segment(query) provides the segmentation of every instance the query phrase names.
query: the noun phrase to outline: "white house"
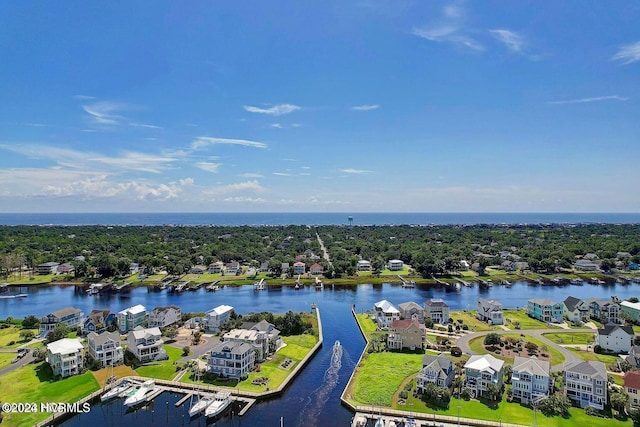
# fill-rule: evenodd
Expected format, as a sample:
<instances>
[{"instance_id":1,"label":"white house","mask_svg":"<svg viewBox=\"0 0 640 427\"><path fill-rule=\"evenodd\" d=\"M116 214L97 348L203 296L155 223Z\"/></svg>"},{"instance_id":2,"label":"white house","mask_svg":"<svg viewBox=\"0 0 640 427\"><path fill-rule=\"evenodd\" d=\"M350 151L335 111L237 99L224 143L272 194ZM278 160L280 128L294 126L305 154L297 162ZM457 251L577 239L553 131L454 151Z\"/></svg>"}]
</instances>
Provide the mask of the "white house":
<instances>
[{"instance_id":1,"label":"white house","mask_svg":"<svg viewBox=\"0 0 640 427\"><path fill-rule=\"evenodd\" d=\"M382 300L374 304L374 308L375 318L376 322L381 329L386 329L393 322L400 319L400 313L398 309L392 304L386 300Z\"/></svg>"},{"instance_id":2,"label":"white house","mask_svg":"<svg viewBox=\"0 0 640 427\"><path fill-rule=\"evenodd\" d=\"M79 339L75 339L64 338L47 345L47 351L46 360L50 365L53 371L54 376L68 377L80 373L83 366L83 346Z\"/></svg>"},{"instance_id":3,"label":"white house","mask_svg":"<svg viewBox=\"0 0 640 427\"><path fill-rule=\"evenodd\" d=\"M215 333L219 331L220 326L227 322L229 320L234 308L228 305L221 305L206 312L206 316L204 322L204 326L207 332Z\"/></svg>"},{"instance_id":4,"label":"white house","mask_svg":"<svg viewBox=\"0 0 640 427\"><path fill-rule=\"evenodd\" d=\"M216 261L216 262L210 264L208 268L208 272L211 274L218 274L222 272L224 264L220 261Z\"/></svg>"},{"instance_id":5,"label":"white house","mask_svg":"<svg viewBox=\"0 0 640 427\"><path fill-rule=\"evenodd\" d=\"M131 352L140 362L147 362L157 360L162 360L167 358L166 351L161 347L164 343L161 337L161 333L159 328L148 328L146 329L139 326L129 333L127 339L127 350Z\"/></svg>"},{"instance_id":6,"label":"white house","mask_svg":"<svg viewBox=\"0 0 640 427\"><path fill-rule=\"evenodd\" d=\"M234 329L224 334L223 338L225 343L245 343L253 347L256 353L256 361L261 362L269 355L269 344L268 335L265 331L246 329Z\"/></svg>"},{"instance_id":7,"label":"white house","mask_svg":"<svg viewBox=\"0 0 640 427\"><path fill-rule=\"evenodd\" d=\"M404 266L404 264L402 260L395 259L393 260L389 260L388 263L388 269L391 271L399 271L403 270Z\"/></svg>"},{"instance_id":8,"label":"white house","mask_svg":"<svg viewBox=\"0 0 640 427\"><path fill-rule=\"evenodd\" d=\"M511 381L512 381L512 388L513 398L517 398L522 403L528 403L544 396L548 396L552 386L552 379L550 375L550 362L539 360L534 356L530 358L515 356Z\"/></svg>"},{"instance_id":9,"label":"white house","mask_svg":"<svg viewBox=\"0 0 640 427\"><path fill-rule=\"evenodd\" d=\"M492 325L501 325L504 323L503 314L503 308L502 304L498 301L494 299L483 299L481 298L477 300L477 304L476 317L480 320L488 323Z\"/></svg>"},{"instance_id":10,"label":"white house","mask_svg":"<svg viewBox=\"0 0 640 427\"><path fill-rule=\"evenodd\" d=\"M43 275L56 274L59 263L55 262L48 262L46 263L40 264L36 266L36 273L40 275Z\"/></svg>"},{"instance_id":11,"label":"white house","mask_svg":"<svg viewBox=\"0 0 640 427\"><path fill-rule=\"evenodd\" d=\"M570 362L565 365L565 387L567 397L578 404L583 408L587 406L591 406L598 410L602 410L607 402L607 386L608 378L606 368L603 362L595 361L578 361L576 362Z\"/></svg>"},{"instance_id":12,"label":"white house","mask_svg":"<svg viewBox=\"0 0 640 427\"><path fill-rule=\"evenodd\" d=\"M357 271L371 271L371 262L367 260L359 260L357 264Z\"/></svg>"},{"instance_id":13,"label":"white house","mask_svg":"<svg viewBox=\"0 0 640 427\"><path fill-rule=\"evenodd\" d=\"M118 313L118 327L121 333L124 333L132 330L139 326L143 325L147 320L148 314L146 309L143 305L139 304L123 310Z\"/></svg>"},{"instance_id":14,"label":"white house","mask_svg":"<svg viewBox=\"0 0 640 427\"><path fill-rule=\"evenodd\" d=\"M162 307L157 307L152 310L149 314L148 326L151 328L154 327L166 327L173 324L180 322L182 318L182 315L180 307L173 305Z\"/></svg>"},{"instance_id":15,"label":"white house","mask_svg":"<svg viewBox=\"0 0 640 427\"><path fill-rule=\"evenodd\" d=\"M465 386L471 390L474 397L478 397L483 396L486 392L489 384L494 384L498 389L502 389L504 369L504 361L496 358L489 354L484 355L475 355L471 356L464 366L465 372Z\"/></svg>"},{"instance_id":16,"label":"white house","mask_svg":"<svg viewBox=\"0 0 640 427\"><path fill-rule=\"evenodd\" d=\"M443 300L439 298L433 298L424 302L424 316L431 319L433 323L440 324L445 324L449 322L449 307L447 303Z\"/></svg>"},{"instance_id":17,"label":"white house","mask_svg":"<svg viewBox=\"0 0 640 427\"><path fill-rule=\"evenodd\" d=\"M324 272L324 268L321 264L317 263L315 263L311 265L309 270L310 274L314 275L323 274Z\"/></svg>"},{"instance_id":18,"label":"white house","mask_svg":"<svg viewBox=\"0 0 640 427\"><path fill-rule=\"evenodd\" d=\"M120 335L115 332L104 332L100 334L92 332L87 335L88 345L88 355L95 360L100 362L102 367L114 366L123 363L123 349L121 345Z\"/></svg>"},{"instance_id":19,"label":"white house","mask_svg":"<svg viewBox=\"0 0 640 427\"><path fill-rule=\"evenodd\" d=\"M585 271L599 271L599 268L597 264L590 260L586 259L579 259L581 260L577 260L574 264L574 268L578 270Z\"/></svg>"},{"instance_id":20,"label":"white house","mask_svg":"<svg viewBox=\"0 0 640 427\"><path fill-rule=\"evenodd\" d=\"M623 326L611 323L606 325L602 328L597 328L595 343L601 347L602 349L617 353L622 353L620 352L628 353L633 345L634 333L632 326Z\"/></svg>"}]
</instances>

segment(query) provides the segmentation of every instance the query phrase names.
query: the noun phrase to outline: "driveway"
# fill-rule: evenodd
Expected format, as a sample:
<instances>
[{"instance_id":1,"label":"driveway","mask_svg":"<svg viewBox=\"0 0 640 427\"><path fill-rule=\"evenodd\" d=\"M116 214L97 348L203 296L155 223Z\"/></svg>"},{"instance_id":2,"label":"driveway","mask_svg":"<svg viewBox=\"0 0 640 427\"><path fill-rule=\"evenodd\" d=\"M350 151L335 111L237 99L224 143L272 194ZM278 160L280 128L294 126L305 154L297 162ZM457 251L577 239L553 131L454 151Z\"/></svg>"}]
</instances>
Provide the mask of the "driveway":
<instances>
[{"instance_id":1,"label":"driveway","mask_svg":"<svg viewBox=\"0 0 640 427\"><path fill-rule=\"evenodd\" d=\"M25 365L34 361L33 352L34 351L31 351L28 353L18 361L10 366L2 370L0 370L0 376L13 371ZM16 356L17 354L17 349L16 351Z\"/></svg>"},{"instance_id":2,"label":"driveway","mask_svg":"<svg viewBox=\"0 0 640 427\"><path fill-rule=\"evenodd\" d=\"M170 344L172 346L181 349L186 346L190 346L190 354L181 358L176 362L183 363L193 359L199 358L211 350L216 345L221 342L219 338L208 334L201 336L201 343L196 346L191 344L191 336L178 336L176 341Z\"/></svg>"}]
</instances>

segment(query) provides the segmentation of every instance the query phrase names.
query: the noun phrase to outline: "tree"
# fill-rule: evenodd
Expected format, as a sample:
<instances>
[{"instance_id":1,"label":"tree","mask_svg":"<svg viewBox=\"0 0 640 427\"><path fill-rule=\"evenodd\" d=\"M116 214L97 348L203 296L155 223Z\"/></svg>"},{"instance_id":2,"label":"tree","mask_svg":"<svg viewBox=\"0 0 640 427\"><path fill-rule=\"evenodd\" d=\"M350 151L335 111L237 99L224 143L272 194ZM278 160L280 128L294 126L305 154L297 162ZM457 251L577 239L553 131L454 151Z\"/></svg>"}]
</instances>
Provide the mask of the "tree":
<instances>
[{"instance_id":1,"label":"tree","mask_svg":"<svg viewBox=\"0 0 640 427\"><path fill-rule=\"evenodd\" d=\"M488 396L491 400L496 400L494 401L500 400L501 395L501 391L497 385L493 383L489 383L486 388L486 392Z\"/></svg>"},{"instance_id":2,"label":"tree","mask_svg":"<svg viewBox=\"0 0 640 427\"><path fill-rule=\"evenodd\" d=\"M26 329L27 330L22 330L19 335L24 341L27 341L32 339L35 335L33 331Z\"/></svg>"},{"instance_id":3,"label":"tree","mask_svg":"<svg viewBox=\"0 0 640 427\"><path fill-rule=\"evenodd\" d=\"M612 408L619 412L622 412L629 402L629 396L625 393L612 393L610 397L610 401L611 405Z\"/></svg>"},{"instance_id":4,"label":"tree","mask_svg":"<svg viewBox=\"0 0 640 427\"><path fill-rule=\"evenodd\" d=\"M188 356L190 352L190 347L188 346L184 346L182 350L182 355L184 356Z\"/></svg>"},{"instance_id":5,"label":"tree","mask_svg":"<svg viewBox=\"0 0 640 427\"><path fill-rule=\"evenodd\" d=\"M69 335L70 329L63 323L59 323L55 326L54 330L49 332L46 337L46 342L49 343L60 340L60 339L65 338Z\"/></svg>"},{"instance_id":6,"label":"tree","mask_svg":"<svg viewBox=\"0 0 640 427\"><path fill-rule=\"evenodd\" d=\"M501 338L499 334L495 333L491 333L487 334L484 340L484 344L487 345L499 345L501 341Z\"/></svg>"},{"instance_id":7,"label":"tree","mask_svg":"<svg viewBox=\"0 0 640 427\"><path fill-rule=\"evenodd\" d=\"M640 410L633 410L630 412L630 416L633 422L633 426L636 427L640 427Z\"/></svg>"},{"instance_id":8,"label":"tree","mask_svg":"<svg viewBox=\"0 0 640 427\"><path fill-rule=\"evenodd\" d=\"M25 328L30 329L37 328L40 322L40 319L33 315L28 315L23 319L22 323L22 327Z\"/></svg>"},{"instance_id":9,"label":"tree","mask_svg":"<svg viewBox=\"0 0 640 427\"><path fill-rule=\"evenodd\" d=\"M511 365L505 365L504 372L504 381L506 384L510 384L513 371L513 366Z\"/></svg>"}]
</instances>

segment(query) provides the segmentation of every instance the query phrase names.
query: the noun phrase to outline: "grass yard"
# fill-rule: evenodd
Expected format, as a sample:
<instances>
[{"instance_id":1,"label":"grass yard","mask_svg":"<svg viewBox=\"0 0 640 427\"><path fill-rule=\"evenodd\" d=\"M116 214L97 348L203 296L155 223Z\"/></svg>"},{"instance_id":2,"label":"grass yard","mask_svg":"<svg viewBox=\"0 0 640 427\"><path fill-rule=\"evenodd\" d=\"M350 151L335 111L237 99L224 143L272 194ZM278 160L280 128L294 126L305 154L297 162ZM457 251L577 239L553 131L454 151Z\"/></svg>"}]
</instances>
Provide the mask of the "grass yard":
<instances>
[{"instance_id":1,"label":"grass yard","mask_svg":"<svg viewBox=\"0 0 640 427\"><path fill-rule=\"evenodd\" d=\"M568 348L573 352L579 357L584 360L591 361L599 361L603 362L606 366L617 364L618 356L613 355L597 354L589 350L589 352L573 348Z\"/></svg>"},{"instance_id":2,"label":"grass yard","mask_svg":"<svg viewBox=\"0 0 640 427\"><path fill-rule=\"evenodd\" d=\"M360 326L365 333L367 335L377 330L377 327L373 320L371 319L369 315L365 313L360 313L362 314L357 314L357 320L360 325Z\"/></svg>"},{"instance_id":3,"label":"grass yard","mask_svg":"<svg viewBox=\"0 0 640 427\"><path fill-rule=\"evenodd\" d=\"M122 378L128 376L138 376L137 372L130 367L124 365L120 365L113 368L113 372L110 368L104 368L97 371L91 371L91 373L94 377L98 383L100 387L103 387L107 379L112 375Z\"/></svg>"},{"instance_id":4,"label":"grass yard","mask_svg":"<svg viewBox=\"0 0 640 427\"><path fill-rule=\"evenodd\" d=\"M520 329L524 330L529 329L540 329L557 328L557 326L547 324L536 319L529 317L525 310L504 310L503 315L505 322L506 326L510 329L516 329L514 323L516 321L520 323Z\"/></svg>"},{"instance_id":5,"label":"grass yard","mask_svg":"<svg viewBox=\"0 0 640 427\"><path fill-rule=\"evenodd\" d=\"M17 353L0 353L0 370L4 369L10 366L11 366L11 362L17 355Z\"/></svg>"},{"instance_id":6,"label":"grass yard","mask_svg":"<svg viewBox=\"0 0 640 427\"><path fill-rule=\"evenodd\" d=\"M6 279L7 283L13 284L32 285L50 283L57 276L53 274L47 275L35 275L31 276L23 275L22 277L16 276L11 276Z\"/></svg>"},{"instance_id":7,"label":"grass yard","mask_svg":"<svg viewBox=\"0 0 640 427\"><path fill-rule=\"evenodd\" d=\"M485 338L484 335L473 339L469 342L469 346L472 351L477 354L488 354L489 352L482 346ZM563 363L565 359L564 355L554 348L546 346L548 347L547 351L550 357L549 361L551 365L555 365ZM529 336L522 337L518 334L500 334L503 339L509 337L519 339L525 342L532 342L538 345L540 347L547 345L536 338ZM513 363L514 358L504 356L493 353L491 355L508 363Z\"/></svg>"},{"instance_id":8,"label":"grass yard","mask_svg":"<svg viewBox=\"0 0 640 427\"><path fill-rule=\"evenodd\" d=\"M13 348L25 343L20 336L22 329L15 327L8 327L10 328L0 329L0 348ZM35 334L39 333L37 329L30 329ZM15 342L10 345L8 344L13 341Z\"/></svg>"},{"instance_id":9,"label":"grass yard","mask_svg":"<svg viewBox=\"0 0 640 427\"><path fill-rule=\"evenodd\" d=\"M99 384L91 373L73 376L59 381L50 382L51 372L46 363L30 364L8 373L0 377L0 402L33 402L37 403L44 402L74 402L99 389ZM6 413L2 424L15 427L24 426L32 426L37 422L45 419L51 414L38 412L21 414L15 413Z\"/></svg>"},{"instance_id":10,"label":"grass yard","mask_svg":"<svg viewBox=\"0 0 640 427\"><path fill-rule=\"evenodd\" d=\"M592 344L594 341L594 333L550 333L548 334L543 334L544 337L550 340L555 343L560 344Z\"/></svg>"},{"instance_id":11,"label":"grass yard","mask_svg":"<svg viewBox=\"0 0 640 427\"><path fill-rule=\"evenodd\" d=\"M176 373L174 362L182 357L182 350L171 346L162 346L166 351L169 358L168 360L147 363L136 370L140 376L155 378L159 379L170 380L175 377Z\"/></svg>"},{"instance_id":12,"label":"grass yard","mask_svg":"<svg viewBox=\"0 0 640 427\"><path fill-rule=\"evenodd\" d=\"M401 276L405 276L409 274L409 267L406 266L408 265L404 265L402 270L392 271L388 269L388 268L380 272L380 276L396 276L400 275Z\"/></svg>"},{"instance_id":13,"label":"grass yard","mask_svg":"<svg viewBox=\"0 0 640 427\"><path fill-rule=\"evenodd\" d=\"M486 323L479 320L475 317L476 311L472 310L467 312L463 311L450 311L450 317L454 319L454 324L458 324L458 320L462 320L464 324L468 326L470 331L489 331L497 328L491 326Z\"/></svg>"}]
</instances>

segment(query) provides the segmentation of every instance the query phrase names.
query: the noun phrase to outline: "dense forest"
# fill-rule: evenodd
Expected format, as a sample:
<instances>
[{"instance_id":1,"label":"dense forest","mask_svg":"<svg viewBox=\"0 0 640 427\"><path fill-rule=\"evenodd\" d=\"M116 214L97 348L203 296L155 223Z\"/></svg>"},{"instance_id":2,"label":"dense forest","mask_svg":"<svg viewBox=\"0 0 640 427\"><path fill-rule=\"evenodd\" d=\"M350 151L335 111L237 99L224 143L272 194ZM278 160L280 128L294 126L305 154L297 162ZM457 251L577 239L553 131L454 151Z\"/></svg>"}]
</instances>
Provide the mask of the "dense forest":
<instances>
[{"instance_id":1,"label":"dense forest","mask_svg":"<svg viewBox=\"0 0 640 427\"><path fill-rule=\"evenodd\" d=\"M313 262L323 263L327 275L353 275L359 259L370 260L375 271L382 269L389 259L400 259L424 276L454 272L461 269L461 260L486 266L499 264L505 259L525 260L533 271L557 271L562 268L570 268L577 258L589 253L596 254L603 270L640 262L640 225L586 224L580 225L504 225L448 226L259 226L224 227L220 226L177 227L173 226L0 226L0 276L23 270L34 270L37 265L49 261L73 263L77 277L96 275L109 277L127 274L131 262L137 263L154 271L165 270L170 274L186 273L193 265L207 265L215 261L239 261L242 265L256 267L266 261L273 273L280 274L281 264L287 262L292 265L298 255L306 254L307 267ZM333 268L323 259L317 235L323 240L332 261ZM619 259L618 252L626 252L631 256Z\"/></svg>"}]
</instances>

